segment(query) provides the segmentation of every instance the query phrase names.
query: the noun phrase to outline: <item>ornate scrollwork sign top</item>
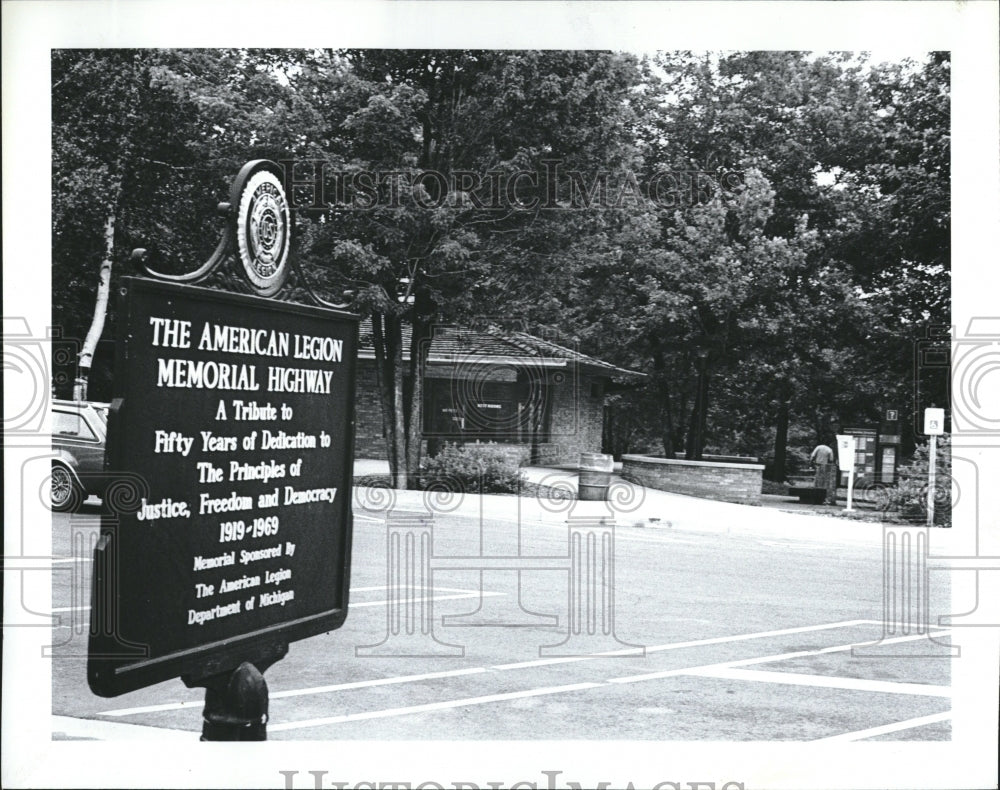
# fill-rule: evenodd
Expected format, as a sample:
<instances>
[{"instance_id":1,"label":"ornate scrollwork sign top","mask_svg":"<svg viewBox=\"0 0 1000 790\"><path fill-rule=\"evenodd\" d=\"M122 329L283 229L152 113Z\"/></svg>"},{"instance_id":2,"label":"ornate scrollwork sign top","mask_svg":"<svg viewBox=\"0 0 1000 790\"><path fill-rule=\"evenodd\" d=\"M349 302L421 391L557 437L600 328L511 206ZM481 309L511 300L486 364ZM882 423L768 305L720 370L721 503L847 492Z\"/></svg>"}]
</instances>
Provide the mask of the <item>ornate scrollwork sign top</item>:
<instances>
[{"instance_id":1,"label":"ornate scrollwork sign top","mask_svg":"<svg viewBox=\"0 0 1000 790\"><path fill-rule=\"evenodd\" d=\"M271 160L260 159L246 162L233 181L228 201L218 204L218 213L227 220L219 241L209 259L195 270L184 274L168 274L154 270L150 265L149 252L143 248L134 249L131 256L132 264L146 276L168 282L196 284L204 281L234 259L238 262L236 267L253 293L265 297L276 297L288 283L291 270L295 269L297 285L302 287L316 305L343 310L350 306L350 302L334 303L321 298L311 287L291 249L294 226L291 209L284 187L284 170Z\"/></svg>"}]
</instances>

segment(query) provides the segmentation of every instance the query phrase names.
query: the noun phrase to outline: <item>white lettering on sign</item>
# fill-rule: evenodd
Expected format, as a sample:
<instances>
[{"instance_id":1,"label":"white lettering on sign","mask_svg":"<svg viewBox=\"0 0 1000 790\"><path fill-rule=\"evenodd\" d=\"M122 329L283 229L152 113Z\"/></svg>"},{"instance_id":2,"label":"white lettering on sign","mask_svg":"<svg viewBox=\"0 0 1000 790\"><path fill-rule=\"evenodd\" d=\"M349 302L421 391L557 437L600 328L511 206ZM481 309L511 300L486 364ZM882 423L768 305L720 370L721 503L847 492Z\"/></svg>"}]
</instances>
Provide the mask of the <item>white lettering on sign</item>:
<instances>
[{"instance_id":1,"label":"white lettering on sign","mask_svg":"<svg viewBox=\"0 0 1000 790\"><path fill-rule=\"evenodd\" d=\"M241 400L233 400L232 404L234 411L234 419L238 421L249 421L258 420L265 421L278 420L278 415L277 410L272 404L268 403L260 405L255 401L245 402Z\"/></svg>"},{"instance_id":2,"label":"white lettering on sign","mask_svg":"<svg viewBox=\"0 0 1000 790\"><path fill-rule=\"evenodd\" d=\"M199 598L209 597L215 594L215 590L214 585L208 585L200 583L195 583L196 595Z\"/></svg>"},{"instance_id":3,"label":"white lettering on sign","mask_svg":"<svg viewBox=\"0 0 1000 790\"><path fill-rule=\"evenodd\" d=\"M277 464L273 459L266 462L262 461L256 465L252 465L235 461L230 461L230 468L229 481L259 480L265 484L272 479L285 477L286 473L285 464Z\"/></svg>"},{"instance_id":4,"label":"white lettering on sign","mask_svg":"<svg viewBox=\"0 0 1000 790\"><path fill-rule=\"evenodd\" d=\"M161 430L156 430L154 436L154 453L168 453L177 452L186 457L190 451L194 441L193 437L185 437L181 433L174 431L169 432Z\"/></svg>"},{"instance_id":5,"label":"white lettering on sign","mask_svg":"<svg viewBox=\"0 0 1000 790\"><path fill-rule=\"evenodd\" d=\"M294 599L295 595L295 590L290 590L286 591L278 592L259 593L258 602L261 607L276 605L284 606L286 602Z\"/></svg>"},{"instance_id":6,"label":"white lettering on sign","mask_svg":"<svg viewBox=\"0 0 1000 790\"><path fill-rule=\"evenodd\" d=\"M150 316L149 323L153 328L153 336L152 345L179 348L190 348L190 336L191 322L189 321Z\"/></svg>"},{"instance_id":7,"label":"white lettering on sign","mask_svg":"<svg viewBox=\"0 0 1000 790\"><path fill-rule=\"evenodd\" d=\"M194 360L170 358L158 358L157 387L255 391L261 389L256 379L256 369L254 365L217 362L213 360Z\"/></svg>"},{"instance_id":8,"label":"white lettering on sign","mask_svg":"<svg viewBox=\"0 0 1000 790\"><path fill-rule=\"evenodd\" d=\"M240 564L244 565L261 560L277 558L282 556L282 544L280 543L275 546L264 549L249 551L243 549L240 553Z\"/></svg>"},{"instance_id":9,"label":"white lettering on sign","mask_svg":"<svg viewBox=\"0 0 1000 790\"><path fill-rule=\"evenodd\" d=\"M198 346L198 350L261 356L287 356L289 352L289 337L287 333L266 330L205 323Z\"/></svg>"},{"instance_id":10,"label":"white lettering on sign","mask_svg":"<svg viewBox=\"0 0 1000 790\"><path fill-rule=\"evenodd\" d=\"M261 450L288 449L315 449L317 445L316 439L314 435L304 433L300 431L295 434L287 434L283 431L274 432L264 429L261 436L262 441Z\"/></svg>"},{"instance_id":11,"label":"white lettering on sign","mask_svg":"<svg viewBox=\"0 0 1000 790\"><path fill-rule=\"evenodd\" d=\"M333 371L284 367L268 366L268 390L274 392L330 394Z\"/></svg>"},{"instance_id":12,"label":"white lettering on sign","mask_svg":"<svg viewBox=\"0 0 1000 790\"><path fill-rule=\"evenodd\" d=\"M241 578L230 580L223 579L220 584L219 593L228 593L259 586L261 585L261 578L257 575L251 576L243 575Z\"/></svg>"},{"instance_id":13,"label":"white lettering on sign","mask_svg":"<svg viewBox=\"0 0 1000 790\"><path fill-rule=\"evenodd\" d=\"M281 582L289 579L292 577L292 573L291 569L286 568L282 568L276 571L265 571L264 584L271 584L280 585Z\"/></svg>"},{"instance_id":14,"label":"white lettering on sign","mask_svg":"<svg viewBox=\"0 0 1000 790\"><path fill-rule=\"evenodd\" d=\"M283 504L288 505L297 505L321 501L333 503L337 492L337 487L325 488L318 488L302 490L297 490L291 486L285 486Z\"/></svg>"},{"instance_id":15,"label":"white lettering on sign","mask_svg":"<svg viewBox=\"0 0 1000 790\"><path fill-rule=\"evenodd\" d=\"M202 452L232 452L237 450L237 438L233 436L216 436L210 431L200 431L203 443Z\"/></svg>"},{"instance_id":16,"label":"white lettering on sign","mask_svg":"<svg viewBox=\"0 0 1000 790\"><path fill-rule=\"evenodd\" d=\"M241 601L236 601L227 605L217 605L211 609L203 610L188 609L188 624L195 624L202 625L207 621L240 613L242 608Z\"/></svg>"},{"instance_id":17,"label":"white lettering on sign","mask_svg":"<svg viewBox=\"0 0 1000 790\"><path fill-rule=\"evenodd\" d=\"M234 625L243 617L254 618L256 608L283 607L296 599L296 543L289 540L263 547L259 544L277 538L283 506L303 515L302 506L326 507L337 502L338 487L329 486L331 465L319 452L331 446L333 438L311 417L335 390L334 363L343 363L345 339L238 324L254 322L239 316L233 324L150 316L146 343L163 351L150 353L149 393L186 404L163 412L162 419L170 420L190 402L195 409L180 422L151 430L153 450L164 464L189 467L194 488L183 487L187 498L153 496L142 498L136 517L141 522L187 518L201 540L200 516L209 517L212 542L233 548L210 556L193 556L194 572L228 569L228 574L198 575L177 613L192 627L230 616ZM169 394L163 390L219 391L217 395ZM208 599L225 595L241 598L208 608ZM201 429L212 417L227 434ZM291 517L291 529L299 527L297 519L312 519L312 515ZM284 430L268 429L261 424L280 422ZM483 403L481 409L502 409L497 403ZM161 478L163 483L180 478L174 472ZM197 409L205 410L205 419L196 420ZM289 393L279 398L256 393ZM238 572L253 563L255 572ZM280 485L287 478L298 485ZM261 585L277 589L260 592Z\"/></svg>"},{"instance_id":18,"label":"white lettering on sign","mask_svg":"<svg viewBox=\"0 0 1000 790\"><path fill-rule=\"evenodd\" d=\"M301 359L342 362L343 340L326 337L319 337L304 335L295 335L295 345L294 358Z\"/></svg>"},{"instance_id":19,"label":"white lettering on sign","mask_svg":"<svg viewBox=\"0 0 1000 790\"><path fill-rule=\"evenodd\" d=\"M205 558L201 556L194 556L194 570L197 571L235 565L235 550L213 557Z\"/></svg>"},{"instance_id":20,"label":"white lettering on sign","mask_svg":"<svg viewBox=\"0 0 1000 790\"><path fill-rule=\"evenodd\" d=\"M168 497L163 499L158 503L150 505L144 496L140 504L140 508L136 515L139 521L148 520L182 518L190 518L190 513L188 503L184 501L174 501Z\"/></svg>"},{"instance_id":21,"label":"white lettering on sign","mask_svg":"<svg viewBox=\"0 0 1000 790\"><path fill-rule=\"evenodd\" d=\"M226 512L248 510L253 508L253 498L249 496L239 496L233 491L230 496L225 498L212 498L210 494L204 492L200 496L200 505L199 514Z\"/></svg>"}]
</instances>

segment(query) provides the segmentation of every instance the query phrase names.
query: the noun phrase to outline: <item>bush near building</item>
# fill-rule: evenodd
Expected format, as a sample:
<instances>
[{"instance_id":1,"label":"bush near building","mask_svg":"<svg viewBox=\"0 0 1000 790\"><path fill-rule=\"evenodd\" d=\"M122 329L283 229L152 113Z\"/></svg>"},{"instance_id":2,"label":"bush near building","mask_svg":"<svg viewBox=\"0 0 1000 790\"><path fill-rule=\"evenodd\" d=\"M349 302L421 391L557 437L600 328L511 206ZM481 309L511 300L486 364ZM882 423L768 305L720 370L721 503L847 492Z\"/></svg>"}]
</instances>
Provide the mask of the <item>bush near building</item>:
<instances>
[{"instance_id":1,"label":"bush near building","mask_svg":"<svg viewBox=\"0 0 1000 790\"><path fill-rule=\"evenodd\" d=\"M421 470L421 488L436 486L468 493L518 493L519 469L517 461L506 449L495 443L456 444L450 443L445 445L437 455L425 461Z\"/></svg>"},{"instance_id":2,"label":"bush near building","mask_svg":"<svg viewBox=\"0 0 1000 790\"><path fill-rule=\"evenodd\" d=\"M899 467L897 486L888 491L887 510L896 511L902 520L926 524L927 516L927 494L929 463L929 445L918 445L910 461ZM952 469L950 436L944 435L937 440L934 527L952 527Z\"/></svg>"}]
</instances>

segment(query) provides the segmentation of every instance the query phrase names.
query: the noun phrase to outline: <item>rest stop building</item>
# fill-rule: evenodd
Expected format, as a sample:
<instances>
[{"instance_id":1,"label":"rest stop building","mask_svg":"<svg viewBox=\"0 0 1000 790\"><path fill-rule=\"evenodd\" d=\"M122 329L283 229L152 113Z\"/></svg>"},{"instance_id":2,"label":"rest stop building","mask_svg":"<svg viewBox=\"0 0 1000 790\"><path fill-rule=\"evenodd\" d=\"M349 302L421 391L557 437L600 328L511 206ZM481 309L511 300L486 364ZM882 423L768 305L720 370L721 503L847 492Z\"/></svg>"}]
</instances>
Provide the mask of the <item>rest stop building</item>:
<instances>
[{"instance_id":1,"label":"rest stop building","mask_svg":"<svg viewBox=\"0 0 1000 790\"><path fill-rule=\"evenodd\" d=\"M643 374L612 365L550 340L518 331L507 331L493 327L475 329L452 326L438 327L432 333L426 366L423 399L423 455L433 455L446 443L494 442L504 447L519 464L578 465L581 453L602 451L605 394L622 383L642 378ZM387 447L376 370L376 361L370 322L361 323L356 386L355 458L386 459ZM409 360L410 331L403 329L404 366Z\"/></svg>"}]
</instances>

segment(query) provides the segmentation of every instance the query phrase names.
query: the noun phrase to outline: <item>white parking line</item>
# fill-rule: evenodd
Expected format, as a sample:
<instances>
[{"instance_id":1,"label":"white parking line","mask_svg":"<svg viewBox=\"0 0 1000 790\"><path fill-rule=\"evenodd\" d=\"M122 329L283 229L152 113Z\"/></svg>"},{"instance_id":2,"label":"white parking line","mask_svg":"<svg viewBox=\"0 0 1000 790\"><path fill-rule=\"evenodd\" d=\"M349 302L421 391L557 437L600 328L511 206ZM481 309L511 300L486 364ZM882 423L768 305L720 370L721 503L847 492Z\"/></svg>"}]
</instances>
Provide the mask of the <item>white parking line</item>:
<instances>
[{"instance_id":1,"label":"white parking line","mask_svg":"<svg viewBox=\"0 0 1000 790\"><path fill-rule=\"evenodd\" d=\"M286 731L326 725L428 712L518 699L590 689L605 685L599 683L582 683L476 697L465 698L405 707L363 712L330 717L309 719L268 725L269 732Z\"/></svg>"},{"instance_id":2,"label":"white parking line","mask_svg":"<svg viewBox=\"0 0 1000 790\"><path fill-rule=\"evenodd\" d=\"M873 620L849 620L835 623L782 629L738 635L733 635L681 642L677 642L645 647L645 653L653 653L671 650L720 644L756 639L790 635L846 627L879 623ZM503 670L525 668L588 660L596 658L642 654L643 648L626 648L621 650L611 651L581 656L558 657L497 665L492 668Z\"/></svg>"},{"instance_id":3,"label":"white parking line","mask_svg":"<svg viewBox=\"0 0 1000 790\"><path fill-rule=\"evenodd\" d=\"M486 672L486 668L480 667L451 670L405 676L396 676L308 688L283 691L270 694L270 699L283 698L306 695L395 684L479 674Z\"/></svg>"},{"instance_id":4,"label":"white parking line","mask_svg":"<svg viewBox=\"0 0 1000 790\"><path fill-rule=\"evenodd\" d=\"M495 596L500 596L504 593L494 592L482 592L459 588L449 588L435 586L434 590L449 590L459 594L401 599L398 603L412 603L428 601L438 601L469 598ZM63 613L75 611L88 611L92 608L89 604L81 606L53 608L49 614ZM363 602L352 602L349 608L379 606L386 605L388 600L379 600ZM377 587L351 588L351 593L386 590L390 588L384 586Z\"/></svg>"},{"instance_id":5,"label":"white parking line","mask_svg":"<svg viewBox=\"0 0 1000 790\"><path fill-rule=\"evenodd\" d=\"M98 720L52 715L51 720L53 739L58 739L59 734L69 739L152 741L158 742L169 741L181 741L189 743L197 743L201 732L163 728L115 722L103 722Z\"/></svg>"},{"instance_id":6,"label":"white parking line","mask_svg":"<svg viewBox=\"0 0 1000 790\"><path fill-rule=\"evenodd\" d=\"M953 714L949 711L941 713L924 716L895 723L818 739L814 740L813 743L851 742L864 739L950 720Z\"/></svg>"},{"instance_id":7,"label":"white parking line","mask_svg":"<svg viewBox=\"0 0 1000 790\"><path fill-rule=\"evenodd\" d=\"M377 585L379 586L357 587L351 587L349 592L353 593L366 592L385 591L393 588L387 585ZM436 591L477 593L478 595L479 590L474 590L467 588L455 588L442 586L438 584L434 584L432 588ZM402 586L408 589L417 589L416 587L410 586Z\"/></svg>"},{"instance_id":8,"label":"white parking line","mask_svg":"<svg viewBox=\"0 0 1000 790\"><path fill-rule=\"evenodd\" d=\"M284 698L387 685L483 673L487 671L484 667L470 668L403 676L397 676L298 689L268 693L269 699ZM170 710L203 705L201 700L177 703L168 703L139 707L103 711L100 715L115 717Z\"/></svg>"},{"instance_id":9,"label":"white parking line","mask_svg":"<svg viewBox=\"0 0 1000 790\"><path fill-rule=\"evenodd\" d=\"M849 650L854 645L844 645L810 651L801 651L745 661L727 662L697 667L690 667L657 673L613 679L603 682L592 682L528 690L524 691L457 699L434 703L365 712L282 723L269 726L271 731L283 731L370 719L383 718L498 702L527 697L554 694L596 688L613 683L622 683L698 674L719 669L728 669L734 665L781 660L786 657L796 657ZM922 634L883 641L883 643L895 643L924 638ZM942 687L923 687L935 690ZM920 685L916 684L895 684L900 685ZM763 673L768 675L781 673ZM929 692L936 695L935 691Z\"/></svg>"},{"instance_id":10,"label":"white parking line","mask_svg":"<svg viewBox=\"0 0 1000 790\"><path fill-rule=\"evenodd\" d=\"M204 705L204 699L188 701L158 704L129 708L106 711L102 711L98 715L115 717L171 710L176 710L193 707L200 707ZM269 697L274 696L269 693Z\"/></svg>"},{"instance_id":11,"label":"white parking line","mask_svg":"<svg viewBox=\"0 0 1000 790\"><path fill-rule=\"evenodd\" d=\"M369 521L377 523L385 523L385 517L376 517L370 516L356 511L351 515L355 519L360 519Z\"/></svg>"},{"instance_id":12,"label":"white parking line","mask_svg":"<svg viewBox=\"0 0 1000 790\"><path fill-rule=\"evenodd\" d=\"M849 644L804 651L798 651L762 657L757 657L694 667L675 669L608 679L606 682L623 684L672 677L687 674L695 674L704 670L727 669L758 664L833 653L850 651L856 645ZM921 634L882 640L881 644L893 644L925 639L927 635ZM950 634L951 630L940 630L934 635L941 636Z\"/></svg>"},{"instance_id":13,"label":"white parking line","mask_svg":"<svg viewBox=\"0 0 1000 790\"><path fill-rule=\"evenodd\" d=\"M825 688L833 688L873 692L948 697L952 696L951 687L916 683L868 680L864 679L784 672L721 668L688 671L688 674L704 677Z\"/></svg>"},{"instance_id":14,"label":"white parking line","mask_svg":"<svg viewBox=\"0 0 1000 790\"><path fill-rule=\"evenodd\" d=\"M477 667L422 674L406 675L340 684L270 692L270 698L290 697L333 692L354 688L425 681L431 679L482 673L492 670L507 670L591 660L630 654L640 655L641 648L625 648L617 651L609 651L579 656L558 657L484 667ZM644 648L648 652L695 647L819 631L837 628L878 623L872 620L852 620L828 624L805 626L658 645ZM201 700L193 702L177 702L130 708L103 711L98 715L123 716L178 709L202 704Z\"/></svg>"},{"instance_id":15,"label":"white parking line","mask_svg":"<svg viewBox=\"0 0 1000 790\"><path fill-rule=\"evenodd\" d=\"M503 593L495 592L468 592L460 594L442 595L425 596L414 598L399 599L398 603L403 604L425 602L432 602L459 599L499 596L505 595ZM383 606L390 602L387 600L377 600L379 601L355 602L351 602L348 608L353 609L360 607Z\"/></svg>"}]
</instances>

